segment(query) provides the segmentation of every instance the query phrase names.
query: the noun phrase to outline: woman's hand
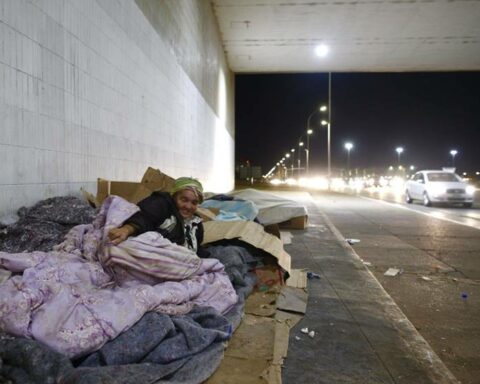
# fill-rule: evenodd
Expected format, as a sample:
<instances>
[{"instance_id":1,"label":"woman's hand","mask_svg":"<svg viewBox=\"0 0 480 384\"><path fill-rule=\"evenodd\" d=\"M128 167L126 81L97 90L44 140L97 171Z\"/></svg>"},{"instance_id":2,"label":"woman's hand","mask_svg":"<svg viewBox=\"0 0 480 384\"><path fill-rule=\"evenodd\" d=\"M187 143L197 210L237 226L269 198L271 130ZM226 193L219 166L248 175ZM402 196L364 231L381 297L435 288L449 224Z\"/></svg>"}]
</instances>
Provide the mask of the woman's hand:
<instances>
[{"instance_id":1,"label":"woman's hand","mask_svg":"<svg viewBox=\"0 0 480 384\"><path fill-rule=\"evenodd\" d=\"M108 236L112 244L117 245L122 242L126 240L130 235L134 234L135 230L135 229L132 225L126 224L119 228L115 228L110 230L108 234Z\"/></svg>"}]
</instances>

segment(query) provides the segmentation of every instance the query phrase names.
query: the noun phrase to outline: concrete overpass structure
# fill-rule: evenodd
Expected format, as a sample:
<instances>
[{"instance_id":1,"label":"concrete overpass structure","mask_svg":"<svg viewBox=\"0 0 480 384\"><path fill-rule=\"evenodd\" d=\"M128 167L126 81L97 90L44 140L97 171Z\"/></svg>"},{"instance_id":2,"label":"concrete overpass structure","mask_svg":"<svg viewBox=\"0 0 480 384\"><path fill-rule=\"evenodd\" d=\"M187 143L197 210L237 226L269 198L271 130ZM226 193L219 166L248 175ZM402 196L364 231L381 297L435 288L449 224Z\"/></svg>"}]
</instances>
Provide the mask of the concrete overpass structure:
<instances>
[{"instance_id":1,"label":"concrete overpass structure","mask_svg":"<svg viewBox=\"0 0 480 384\"><path fill-rule=\"evenodd\" d=\"M213 0L213 6L218 20L229 65L234 72L331 72L425 71L480 70L480 2L467 0L322 0L318 1L302 0ZM329 45L330 51L323 59L315 55L315 48L321 44Z\"/></svg>"},{"instance_id":2,"label":"concrete overpass structure","mask_svg":"<svg viewBox=\"0 0 480 384\"><path fill-rule=\"evenodd\" d=\"M0 6L0 214L12 212L18 208L55 195L78 194L81 187L94 192L97 178L137 181L147 166L154 166L175 177L186 175L198 177L208 190L220 192L232 189L234 178L234 73L355 71L478 70L480 66L480 2L476 0L394 0L337 1L255 0L1 0ZM313 51L318 44L327 44L331 52L324 58L317 57Z\"/></svg>"}]
</instances>

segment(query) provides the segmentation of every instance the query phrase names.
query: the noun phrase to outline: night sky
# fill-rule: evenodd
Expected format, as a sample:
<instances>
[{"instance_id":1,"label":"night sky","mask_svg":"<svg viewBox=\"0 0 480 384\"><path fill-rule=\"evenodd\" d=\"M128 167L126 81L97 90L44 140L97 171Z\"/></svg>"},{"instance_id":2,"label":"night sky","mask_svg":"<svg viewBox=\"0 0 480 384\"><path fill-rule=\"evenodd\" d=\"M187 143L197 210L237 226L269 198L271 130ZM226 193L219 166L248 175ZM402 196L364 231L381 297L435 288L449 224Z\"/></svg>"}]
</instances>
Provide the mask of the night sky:
<instances>
[{"instance_id":1,"label":"night sky","mask_svg":"<svg viewBox=\"0 0 480 384\"><path fill-rule=\"evenodd\" d=\"M368 168L397 165L396 146L404 146L404 152L401 156L401 163L406 166L415 165L417 169L438 168L451 165L450 149L458 149L458 155L454 158L458 172L469 171L480 171L480 72L444 73L332 73L331 123L332 143L332 169L346 167L347 153L343 144L348 141L355 143L351 153L351 167ZM236 75L236 136L236 163L249 160L251 165L260 165L264 174L293 147L298 152L298 142L301 135L306 133L307 117L319 106L328 102L328 73L310 74ZM310 170L325 171L327 162L327 131L319 122L328 115L319 112L312 117L310 126L315 131L310 140ZM302 166L306 163L303 155Z\"/></svg>"}]
</instances>

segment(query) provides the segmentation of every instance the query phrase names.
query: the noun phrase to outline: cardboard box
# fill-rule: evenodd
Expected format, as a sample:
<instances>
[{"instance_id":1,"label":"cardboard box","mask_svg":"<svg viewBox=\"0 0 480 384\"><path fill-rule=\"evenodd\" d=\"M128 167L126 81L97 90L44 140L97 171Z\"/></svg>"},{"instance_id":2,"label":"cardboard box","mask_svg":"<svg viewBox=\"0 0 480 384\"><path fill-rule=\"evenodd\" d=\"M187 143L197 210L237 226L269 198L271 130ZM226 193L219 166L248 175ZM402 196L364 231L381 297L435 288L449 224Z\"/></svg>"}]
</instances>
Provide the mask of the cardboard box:
<instances>
[{"instance_id":1,"label":"cardboard box","mask_svg":"<svg viewBox=\"0 0 480 384\"><path fill-rule=\"evenodd\" d=\"M160 170L149 167L144 174L141 182L112 181L99 178L97 181L97 195L95 199L95 202L97 206L101 205L104 200L110 195L117 195L135 204L147 197L154 191L166 191L170 190L174 183L174 179L167 175L163 174Z\"/></svg>"},{"instance_id":2,"label":"cardboard box","mask_svg":"<svg viewBox=\"0 0 480 384\"><path fill-rule=\"evenodd\" d=\"M304 229L307 227L308 223L308 216L305 215L303 216L296 217L278 224L281 229Z\"/></svg>"},{"instance_id":3,"label":"cardboard box","mask_svg":"<svg viewBox=\"0 0 480 384\"><path fill-rule=\"evenodd\" d=\"M265 251L277 259L278 264L287 272L290 272L291 266L291 256L284 250L283 245L280 239L270 234L266 233L262 225L249 221L208 221L204 223L204 244L212 243L224 239L238 239Z\"/></svg>"},{"instance_id":4,"label":"cardboard box","mask_svg":"<svg viewBox=\"0 0 480 384\"><path fill-rule=\"evenodd\" d=\"M266 232L277 237L277 238L281 239L280 231L279 229L279 225L277 224L272 224L264 226L265 233Z\"/></svg>"}]
</instances>

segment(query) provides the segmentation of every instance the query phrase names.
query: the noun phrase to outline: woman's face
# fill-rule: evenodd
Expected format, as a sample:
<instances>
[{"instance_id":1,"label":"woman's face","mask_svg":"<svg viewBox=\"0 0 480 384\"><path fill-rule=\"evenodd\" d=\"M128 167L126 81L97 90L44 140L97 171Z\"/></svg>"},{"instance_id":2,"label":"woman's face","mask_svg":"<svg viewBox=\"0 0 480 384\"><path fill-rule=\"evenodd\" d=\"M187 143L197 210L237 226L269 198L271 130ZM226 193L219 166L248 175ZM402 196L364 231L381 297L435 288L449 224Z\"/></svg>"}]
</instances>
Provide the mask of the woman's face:
<instances>
[{"instance_id":1,"label":"woman's face","mask_svg":"<svg viewBox=\"0 0 480 384\"><path fill-rule=\"evenodd\" d=\"M186 189L179 192L174 195L174 200L177 207L181 216L185 219L191 218L193 216L197 209L199 202L197 197L193 191Z\"/></svg>"}]
</instances>

